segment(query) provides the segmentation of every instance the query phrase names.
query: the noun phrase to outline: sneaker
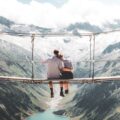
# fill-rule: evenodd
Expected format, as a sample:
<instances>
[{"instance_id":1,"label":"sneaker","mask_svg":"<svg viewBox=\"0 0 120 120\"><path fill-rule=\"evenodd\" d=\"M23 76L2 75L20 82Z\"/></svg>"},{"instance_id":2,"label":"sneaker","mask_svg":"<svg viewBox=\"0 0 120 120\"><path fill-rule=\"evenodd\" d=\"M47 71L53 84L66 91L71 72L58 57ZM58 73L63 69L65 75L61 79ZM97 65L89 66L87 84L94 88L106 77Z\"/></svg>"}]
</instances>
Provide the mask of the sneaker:
<instances>
[{"instance_id":1,"label":"sneaker","mask_svg":"<svg viewBox=\"0 0 120 120\"><path fill-rule=\"evenodd\" d=\"M63 97L64 97L64 96L63 92L60 92L60 96Z\"/></svg>"},{"instance_id":2,"label":"sneaker","mask_svg":"<svg viewBox=\"0 0 120 120\"><path fill-rule=\"evenodd\" d=\"M68 94L69 92L68 88L66 91L65 89L65 94Z\"/></svg>"},{"instance_id":3,"label":"sneaker","mask_svg":"<svg viewBox=\"0 0 120 120\"><path fill-rule=\"evenodd\" d=\"M51 93L51 98L55 97L54 96L54 93Z\"/></svg>"}]
</instances>

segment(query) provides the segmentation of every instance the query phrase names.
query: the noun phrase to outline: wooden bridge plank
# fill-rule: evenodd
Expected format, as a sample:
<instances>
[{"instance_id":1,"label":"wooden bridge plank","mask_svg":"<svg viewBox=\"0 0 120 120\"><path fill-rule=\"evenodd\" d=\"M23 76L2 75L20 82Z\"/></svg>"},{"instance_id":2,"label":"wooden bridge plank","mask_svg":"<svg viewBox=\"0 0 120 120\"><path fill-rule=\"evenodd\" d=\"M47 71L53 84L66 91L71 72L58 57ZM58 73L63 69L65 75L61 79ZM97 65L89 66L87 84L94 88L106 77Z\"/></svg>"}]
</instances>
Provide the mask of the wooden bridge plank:
<instances>
[{"instance_id":1,"label":"wooden bridge plank","mask_svg":"<svg viewBox=\"0 0 120 120\"><path fill-rule=\"evenodd\" d=\"M88 83L92 83L105 82L116 81L120 80L120 76L114 76L106 77L102 77L88 78L81 78L67 79L56 79L50 80L46 79L34 78L36 79L21 77L16 77L12 76L14 77L6 76L0 76L0 81L4 81L15 82L21 82L25 83L38 84L47 84L50 82L48 81L53 81L54 84L59 84L60 81L69 81L69 83L74 84L75 82L75 84L79 83L77 84Z\"/></svg>"}]
</instances>

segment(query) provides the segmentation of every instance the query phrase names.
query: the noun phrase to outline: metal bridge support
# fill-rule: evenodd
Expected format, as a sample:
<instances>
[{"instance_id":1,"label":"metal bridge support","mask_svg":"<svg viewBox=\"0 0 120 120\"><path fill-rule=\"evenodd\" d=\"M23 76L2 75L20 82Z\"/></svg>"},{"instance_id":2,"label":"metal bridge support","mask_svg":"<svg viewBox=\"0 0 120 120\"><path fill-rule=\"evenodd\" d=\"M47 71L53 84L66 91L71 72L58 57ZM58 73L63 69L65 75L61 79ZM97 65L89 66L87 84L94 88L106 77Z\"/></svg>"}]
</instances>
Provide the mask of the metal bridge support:
<instances>
[{"instance_id":1,"label":"metal bridge support","mask_svg":"<svg viewBox=\"0 0 120 120\"><path fill-rule=\"evenodd\" d=\"M32 57L31 55L32 59L32 76L31 77L33 81L34 77L34 46L35 34L32 34L31 38L32 50Z\"/></svg>"},{"instance_id":2,"label":"metal bridge support","mask_svg":"<svg viewBox=\"0 0 120 120\"><path fill-rule=\"evenodd\" d=\"M89 71L89 78L91 78L92 74L92 42L91 44L92 40L92 35L88 36L91 38L89 39L90 45L90 53L88 54L90 54L89 58L90 56L89 60L90 58L90 64L89 68L90 66Z\"/></svg>"},{"instance_id":3,"label":"metal bridge support","mask_svg":"<svg viewBox=\"0 0 120 120\"><path fill-rule=\"evenodd\" d=\"M90 40L90 63L89 74L89 78L92 78L94 81L94 77L95 65L95 36L96 38L95 34L91 34L93 35L89 35L90 39L89 42ZM31 38L32 50L32 57L31 55L32 59L32 63L31 61L32 65L32 74L31 77L33 81L35 76L34 71L34 44L35 38L35 34L32 34Z\"/></svg>"},{"instance_id":4,"label":"metal bridge support","mask_svg":"<svg viewBox=\"0 0 120 120\"><path fill-rule=\"evenodd\" d=\"M92 78L94 81L94 77L95 67L95 37L96 37L93 33L93 54L92 61L93 65L92 74Z\"/></svg>"}]
</instances>

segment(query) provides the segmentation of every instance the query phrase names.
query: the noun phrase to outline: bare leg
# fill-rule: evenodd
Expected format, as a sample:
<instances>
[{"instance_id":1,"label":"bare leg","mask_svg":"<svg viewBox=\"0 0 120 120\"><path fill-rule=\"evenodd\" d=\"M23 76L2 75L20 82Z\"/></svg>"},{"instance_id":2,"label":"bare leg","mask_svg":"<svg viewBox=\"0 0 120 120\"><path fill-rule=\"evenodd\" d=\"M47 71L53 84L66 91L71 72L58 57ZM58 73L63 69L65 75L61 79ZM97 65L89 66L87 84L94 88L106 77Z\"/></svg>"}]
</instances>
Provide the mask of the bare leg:
<instances>
[{"instance_id":1,"label":"bare leg","mask_svg":"<svg viewBox=\"0 0 120 120\"><path fill-rule=\"evenodd\" d=\"M51 98L55 97L54 96L53 87L53 82L51 81L49 82L49 86L51 93Z\"/></svg>"},{"instance_id":2,"label":"bare leg","mask_svg":"<svg viewBox=\"0 0 120 120\"><path fill-rule=\"evenodd\" d=\"M63 81L60 81L60 88L63 87Z\"/></svg>"}]
</instances>

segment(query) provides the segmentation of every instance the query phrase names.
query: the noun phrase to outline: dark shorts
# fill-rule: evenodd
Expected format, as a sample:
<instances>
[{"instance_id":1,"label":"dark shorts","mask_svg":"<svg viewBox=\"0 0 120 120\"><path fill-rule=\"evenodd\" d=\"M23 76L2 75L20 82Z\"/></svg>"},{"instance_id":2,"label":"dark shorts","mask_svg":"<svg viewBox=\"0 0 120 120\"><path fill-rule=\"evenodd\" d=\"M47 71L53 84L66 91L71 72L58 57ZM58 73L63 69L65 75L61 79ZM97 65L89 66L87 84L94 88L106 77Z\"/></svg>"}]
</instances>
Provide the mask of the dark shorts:
<instances>
[{"instance_id":1,"label":"dark shorts","mask_svg":"<svg viewBox=\"0 0 120 120\"><path fill-rule=\"evenodd\" d=\"M61 75L61 77L59 78L64 79L73 79L73 73L71 72L62 72Z\"/></svg>"}]
</instances>

